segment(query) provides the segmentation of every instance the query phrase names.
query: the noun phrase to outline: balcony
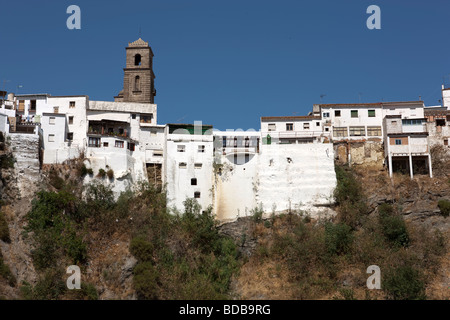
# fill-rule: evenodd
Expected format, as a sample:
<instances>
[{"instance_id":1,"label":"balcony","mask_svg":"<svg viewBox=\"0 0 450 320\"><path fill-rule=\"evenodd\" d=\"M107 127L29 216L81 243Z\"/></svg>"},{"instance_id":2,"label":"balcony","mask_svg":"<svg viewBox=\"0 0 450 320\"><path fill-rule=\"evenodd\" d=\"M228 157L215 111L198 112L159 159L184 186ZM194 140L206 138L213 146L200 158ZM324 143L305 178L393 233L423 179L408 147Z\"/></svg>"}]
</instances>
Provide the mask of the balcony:
<instances>
[{"instance_id":1,"label":"balcony","mask_svg":"<svg viewBox=\"0 0 450 320\"><path fill-rule=\"evenodd\" d=\"M221 150L223 150L223 155L236 154L254 154L258 153L258 148L256 147L225 147Z\"/></svg>"},{"instance_id":2,"label":"balcony","mask_svg":"<svg viewBox=\"0 0 450 320\"><path fill-rule=\"evenodd\" d=\"M35 132L35 128L36 130L39 125L40 124L29 122L20 122L22 123L18 123L10 124L9 132L12 133L21 133L34 134Z\"/></svg>"},{"instance_id":3,"label":"balcony","mask_svg":"<svg viewBox=\"0 0 450 320\"><path fill-rule=\"evenodd\" d=\"M155 125L154 124L153 121L153 117L152 115L148 116L142 116L141 114L140 121L140 126L146 127Z\"/></svg>"},{"instance_id":4,"label":"balcony","mask_svg":"<svg viewBox=\"0 0 450 320\"><path fill-rule=\"evenodd\" d=\"M322 136L320 135L324 133L321 131L309 131L304 130L306 131L274 131L262 132L262 136L266 138L268 134L273 139L283 139L302 138L310 138Z\"/></svg>"},{"instance_id":5,"label":"balcony","mask_svg":"<svg viewBox=\"0 0 450 320\"><path fill-rule=\"evenodd\" d=\"M103 121L89 121L89 125L87 135L94 137L113 137L125 139L130 139L130 128L128 123L119 121L101 120Z\"/></svg>"},{"instance_id":6,"label":"balcony","mask_svg":"<svg viewBox=\"0 0 450 320\"><path fill-rule=\"evenodd\" d=\"M125 139L129 139L129 133L127 132L120 133L116 132L104 132L96 130L88 130L87 134L88 136L99 137L115 137Z\"/></svg>"}]
</instances>

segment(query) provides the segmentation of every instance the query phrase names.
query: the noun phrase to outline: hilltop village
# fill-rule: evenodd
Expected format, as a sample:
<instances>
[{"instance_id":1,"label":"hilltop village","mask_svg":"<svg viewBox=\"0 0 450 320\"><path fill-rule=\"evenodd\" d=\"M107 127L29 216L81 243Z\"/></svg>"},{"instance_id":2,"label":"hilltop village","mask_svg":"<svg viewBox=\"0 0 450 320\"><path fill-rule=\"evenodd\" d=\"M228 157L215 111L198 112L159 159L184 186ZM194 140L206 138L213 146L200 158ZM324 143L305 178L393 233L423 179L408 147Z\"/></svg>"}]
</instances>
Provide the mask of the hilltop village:
<instances>
[{"instance_id":1,"label":"hilltop village","mask_svg":"<svg viewBox=\"0 0 450 320\"><path fill-rule=\"evenodd\" d=\"M330 213L336 184L335 163L366 164L387 170L390 176L399 171L413 177L418 174L433 176L431 149L434 145L442 145L449 153L450 125L450 88L442 87L442 104L437 106L425 106L423 101L406 101L350 104L314 104L311 112L304 116L260 117L260 131L221 131L208 124L197 122L190 124L171 123L158 125L152 48L141 38L127 45L123 88L112 101L91 101L88 96L53 96L47 93L19 94L1 92L0 129L15 151L16 165L25 176L41 171L42 166L63 163L69 160L82 157L90 173L84 177L84 184L99 178L112 187L116 195L140 181L147 181L166 190L168 206L181 210L186 198L196 198L203 210L211 206L218 221L229 221L251 215L251 210L258 207L267 214L287 212L292 209L307 210L313 215Z\"/></svg>"}]
</instances>

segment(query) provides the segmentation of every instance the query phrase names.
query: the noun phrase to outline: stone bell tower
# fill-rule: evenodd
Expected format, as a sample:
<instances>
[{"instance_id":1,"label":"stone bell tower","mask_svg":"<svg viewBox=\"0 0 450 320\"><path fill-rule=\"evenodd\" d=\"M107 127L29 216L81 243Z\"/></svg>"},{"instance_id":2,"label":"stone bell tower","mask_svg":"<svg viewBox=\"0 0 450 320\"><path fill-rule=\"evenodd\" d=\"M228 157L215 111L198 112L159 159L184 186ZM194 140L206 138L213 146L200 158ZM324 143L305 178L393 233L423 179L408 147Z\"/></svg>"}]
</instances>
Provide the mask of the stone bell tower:
<instances>
[{"instance_id":1,"label":"stone bell tower","mask_svg":"<svg viewBox=\"0 0 450 320\"><path fill-rule=\"evenodd\" d=\"M126 49L126 66L124 69L124 81L123 90L113 99L118 102L128 102L149 103L153 104L156 93L154 82L155 77L152 64L153 56L152 48L147 43L140 38L137 40L130 43Z\"/></svg>"}]
</instances>

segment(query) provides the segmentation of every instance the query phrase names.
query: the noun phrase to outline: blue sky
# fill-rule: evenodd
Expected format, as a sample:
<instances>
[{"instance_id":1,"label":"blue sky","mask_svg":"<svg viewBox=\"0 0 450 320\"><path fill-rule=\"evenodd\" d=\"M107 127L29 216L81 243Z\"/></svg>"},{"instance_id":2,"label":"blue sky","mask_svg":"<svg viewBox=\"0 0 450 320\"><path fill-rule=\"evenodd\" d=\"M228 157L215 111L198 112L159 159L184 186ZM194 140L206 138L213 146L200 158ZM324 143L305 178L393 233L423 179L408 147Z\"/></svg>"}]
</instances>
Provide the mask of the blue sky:
<instances>
[{"instance_id":1,"label":"blue sky","mask_svg":"<svg viewBox=\"0 0 450 320\"><path fill-rule=\"evenodd\" d=\"M191 123L197 119L221 129L259 129L259 117L264 116L306 115L312 109L312 105L321 101L320 95L324 94L323 103L339 103L418 100L420 95L427 105L437 105L443 80L450 86L450 44L448 40L450 0L415 1L317 0L300 1L268 0L180 0L112 1L56 0L2 1L0 25L0 85L8 91L16 92L20 83L19 93L49 93L53 95L88 95L91 100L111 100L122 88L125 46L139 37L139 27L143 39L149 42L155 55L154 59L159 123ZM81 8L81 30L68 30L66 8L73 3ZM366 8L373 3L381 8L381 30L368 30Z\"/></svg>"}]
</instances>

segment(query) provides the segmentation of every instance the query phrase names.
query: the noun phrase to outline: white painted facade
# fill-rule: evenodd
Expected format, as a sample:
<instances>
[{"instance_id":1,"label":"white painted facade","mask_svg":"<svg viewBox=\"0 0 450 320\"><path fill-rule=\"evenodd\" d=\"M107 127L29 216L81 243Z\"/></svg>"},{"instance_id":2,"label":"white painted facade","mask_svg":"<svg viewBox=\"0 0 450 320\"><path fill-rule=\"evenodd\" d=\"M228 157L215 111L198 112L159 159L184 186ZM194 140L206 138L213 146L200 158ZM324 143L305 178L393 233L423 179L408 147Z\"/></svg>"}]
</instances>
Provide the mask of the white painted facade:
<instances>
[{"instance_id":1,"label":"white painted facade","mask_svg":"<svg viewBox=\"0 0 450 320\"><path fill-rule=\"evenodd\" d=\"M212 205L213 193L212 194L213 178L214 148L212 126L172 124L167 124L165 130L165 140L164 157L163 174L166 187L168 206L182 212L184 208L183 202L188 198L195 198L204 210Z\"/></svg>"},{"instance_id":2,"label":"white painted facade","mask_svg":"<svg viewBox=\"0 0 450 320\"><path fill-rule=\"evenodd\" d=\"M337 182L334 167L333 145L328 143L314 143L292 144L280 143L268 144L260 143L256 153L250 148L235 148L229 147L221 154L216 157L216 166L214 174L214 211L218 219L222 221L230 221L253 214L253 209L262 209L266 217L272 214L276 214L304 210L314 217L332 213L328 207L334 202L332 195ZM214 137L221 142L224 136L230 141L231 133L217 132ZM264 141L258 138L260 133L237 133L241 136L253 136L255 140Z\"/></svg>"},{"instance_id":3,"label":"white painted facade","mask_svg":"<svg viewBox=\"0 0 450 320\"><path fill-rule=\"evenodd\" d=\"M426 119L401 119L402 115L389 115L384 118L383 124L385 135L384 139L385 143L385 156L388 162L389 173L392 178L395 164L408 170L412 179L414 175L414 162L419 161L423 162L431 178L432 172L431 157L429 147L428 135L426 123Z\"/></svg>"},{"instance_id":4,"label":"white painted facade","mask_svg":"<svg viewBox=\"0 0 450 320\"><path fill-rule=\"evenodd\" d=\"M271 143L275 144L282 143L293 144L322 142L324 136L327 136L327 128L329 127L324 126L324 121L320 117L312 116L290 116L286 117L261 117L261 134L266 142L268 138Z\"/></svg>"}]
</instances>

